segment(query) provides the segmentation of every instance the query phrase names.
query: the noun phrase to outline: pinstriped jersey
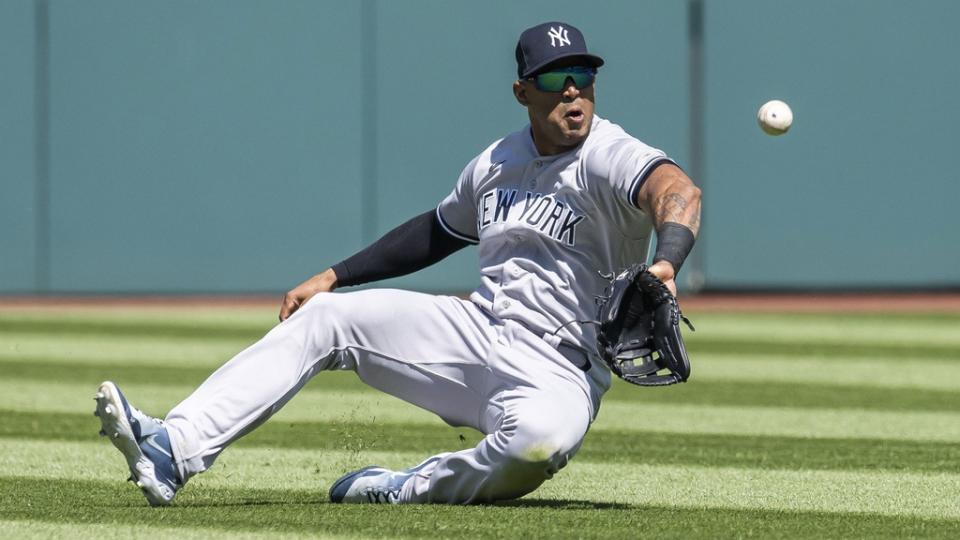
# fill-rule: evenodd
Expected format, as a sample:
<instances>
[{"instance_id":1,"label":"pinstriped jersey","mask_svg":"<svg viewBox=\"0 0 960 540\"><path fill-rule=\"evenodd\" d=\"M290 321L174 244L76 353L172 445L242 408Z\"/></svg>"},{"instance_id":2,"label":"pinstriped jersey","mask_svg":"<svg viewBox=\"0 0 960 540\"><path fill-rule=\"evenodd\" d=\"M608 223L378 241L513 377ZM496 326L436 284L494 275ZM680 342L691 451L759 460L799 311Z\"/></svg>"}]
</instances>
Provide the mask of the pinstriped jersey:
<instances>
[{"instance_id":1,"label":"pinstriped jersey","mask_svg":"<svg viewBox=\"0 0 960 540\"><path fill-rule=\"evenodd\" d=\"M593 325L565 324L571 321L596 319L596 297L602 294L608 282L601 274L616 272L632 263L645 260L653 230L652 219L636 205L637 192L651 170L661 163L673 163L664 153L630 136L619 126L595 115L590 133L580 146L560 155L540 156L534 144L529 125L492 144L465 167L453 191L436 207L439 220L449 234L478 245L481 283L470 299L501 319L513 319L539 334L555 334L566 343L590 351L595 350L596 329Z\"/></svg>"}]
</instances>

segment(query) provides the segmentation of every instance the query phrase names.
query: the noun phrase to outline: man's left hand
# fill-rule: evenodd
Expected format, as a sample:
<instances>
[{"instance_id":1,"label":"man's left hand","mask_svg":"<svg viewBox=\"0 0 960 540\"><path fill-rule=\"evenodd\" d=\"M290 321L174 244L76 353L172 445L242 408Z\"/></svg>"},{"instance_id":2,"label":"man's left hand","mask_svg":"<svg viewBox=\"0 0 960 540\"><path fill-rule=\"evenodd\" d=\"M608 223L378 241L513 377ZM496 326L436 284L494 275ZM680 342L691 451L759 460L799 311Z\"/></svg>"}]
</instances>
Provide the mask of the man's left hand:
<instances>
[{"instance_id":1,"label":"man's left hand","mask_svg":"<svg viewBox=\"0 0 960 540\"><path fill-rule=\"evenodd\" d=\"M651 265L648 270L664 283L670 291L676 298L677 295L677 287L675 281L675 271L671 263L665 260L661 260Z\"/></svg>"}]
</instances>

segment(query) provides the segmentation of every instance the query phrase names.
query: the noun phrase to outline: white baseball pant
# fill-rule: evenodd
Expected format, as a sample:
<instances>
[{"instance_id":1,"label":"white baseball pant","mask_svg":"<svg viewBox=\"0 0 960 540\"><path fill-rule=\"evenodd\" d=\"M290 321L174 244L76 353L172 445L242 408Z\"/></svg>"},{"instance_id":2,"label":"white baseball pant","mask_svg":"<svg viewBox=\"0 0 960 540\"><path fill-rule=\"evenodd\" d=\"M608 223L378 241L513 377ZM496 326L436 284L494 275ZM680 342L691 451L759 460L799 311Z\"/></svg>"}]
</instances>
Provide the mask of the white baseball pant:
<instances>
[{"instance_id":1,"label":"white baseball pant","mask_svg":"<svg viewBox=\"0 0 960 540\"><path fill-rule=\"evenodd\" d=\"M517 322L497 319L472 301L391 289L378 289L346 293L318 294L259 341L223 365L167 416L166 423L180 474L184 481L210 467L222 450L277 412L320 370L353 369L366 384L437 414L450 425L472 427L487 435L475 448L448 454L405 484L399 502L470 503L516 498L532 491L566 464L579 447L599 407L600 399L610 384L610 372L595 359L586 373L576 366L586 364L583 354L571 348L556 347Z\"/></svg>"}]
</instances>

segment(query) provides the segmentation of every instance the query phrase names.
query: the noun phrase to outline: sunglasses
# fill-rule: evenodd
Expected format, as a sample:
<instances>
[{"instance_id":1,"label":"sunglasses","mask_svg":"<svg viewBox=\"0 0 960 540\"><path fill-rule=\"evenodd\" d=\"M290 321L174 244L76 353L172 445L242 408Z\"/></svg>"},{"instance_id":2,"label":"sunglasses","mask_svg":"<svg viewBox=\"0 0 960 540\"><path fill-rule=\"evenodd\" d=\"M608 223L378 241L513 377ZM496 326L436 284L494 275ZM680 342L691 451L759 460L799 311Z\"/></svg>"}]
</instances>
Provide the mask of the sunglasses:
<instances>
[{"instance_id":1,"label":"sunglasses","mask_svg":"<svg viewBox=\"0 0 960 540\"><path fill-rule=\"evenodd\" d=\"M544 92L550 92L554 93L563 92L567 85L567 78L572 79L574 86L578 89L583 89L591 86L594 82L597 71L594 67L567 67L539 74L529 78L526 80L533 80L537 89Z\"/></svg>"}]
</instances>

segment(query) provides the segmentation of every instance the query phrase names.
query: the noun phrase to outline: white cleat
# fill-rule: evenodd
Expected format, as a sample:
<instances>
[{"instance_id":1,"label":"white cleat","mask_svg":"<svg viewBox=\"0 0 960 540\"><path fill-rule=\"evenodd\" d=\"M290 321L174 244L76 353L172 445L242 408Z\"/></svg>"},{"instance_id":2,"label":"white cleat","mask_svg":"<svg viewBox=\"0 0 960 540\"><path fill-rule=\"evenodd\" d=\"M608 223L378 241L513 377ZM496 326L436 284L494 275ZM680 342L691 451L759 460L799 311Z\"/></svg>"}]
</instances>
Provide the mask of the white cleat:
<instances>
[{"instance_id":1,"label":"white cleat","mask_svg":"<svg viewBox=\"0 0 960 540\"><path fill-rule=\"evenodd\" d=\"M362 504L366 503L381 504L398 504L400 495L405 483L422 470L446 457L450 453L444 453L432 457L417 465L403 471L394 471L376 466L367 467L344 475L333 484L329 491L329 497L332 503L347 503Z\"/></svg>"},{"instance_id":2,"label":"white cleat","mask_svg":"<svg viewBox=\"0 0 960 540\"><path fill-rule=\"evenodd\" d=\"M399 502L400 493L406 481L411 478L412 474L398 472L380 467L373 466L364 468L347 474L336 481L331 488L329 494L332 503L352 503L356 504L371 503L384 503L395 504Z\"/></svg>"},{"instance_id":3,"label":"white cleat","mask_svg":"<svg viewBox=\"0 0 960 540\"><path fill-rule=\"evenodd\" d=\"M131 474L130 478L143 492L150 505L154 506L170 504L181 484L178 478L168 434L162 422L143 413L130 405L114 383L107 381L101 385L97 394L97 410L101 423L101 437L111 433L111 442L124 456Z\"/></svg>"}]
</instances>

